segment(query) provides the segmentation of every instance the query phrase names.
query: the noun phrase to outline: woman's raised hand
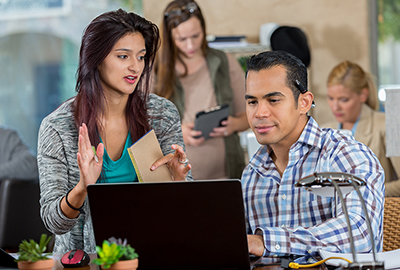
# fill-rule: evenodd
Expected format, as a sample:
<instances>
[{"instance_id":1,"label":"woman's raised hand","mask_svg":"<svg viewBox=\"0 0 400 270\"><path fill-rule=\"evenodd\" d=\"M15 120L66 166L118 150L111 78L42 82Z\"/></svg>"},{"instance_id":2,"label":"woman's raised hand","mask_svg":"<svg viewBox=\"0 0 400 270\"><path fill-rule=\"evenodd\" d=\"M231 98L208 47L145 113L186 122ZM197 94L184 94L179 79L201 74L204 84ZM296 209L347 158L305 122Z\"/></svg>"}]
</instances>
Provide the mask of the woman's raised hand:
<instances>
[{"instance_id":1,"label":"woman's raised hand","mask_svg":"<svg viewBox=\"0 0 400 270\"><path fill-rule=\"evenodd\" d=\"M104 149L104 145L101 143L98 145L96 150L92 146L89 138L87 126L83 123L79 130L78 150L77 159L80 172L80 180L78 184L85 189L87 185L96 183L96 182L100 175L102 169Z\"/></svg>"}]
</instances>

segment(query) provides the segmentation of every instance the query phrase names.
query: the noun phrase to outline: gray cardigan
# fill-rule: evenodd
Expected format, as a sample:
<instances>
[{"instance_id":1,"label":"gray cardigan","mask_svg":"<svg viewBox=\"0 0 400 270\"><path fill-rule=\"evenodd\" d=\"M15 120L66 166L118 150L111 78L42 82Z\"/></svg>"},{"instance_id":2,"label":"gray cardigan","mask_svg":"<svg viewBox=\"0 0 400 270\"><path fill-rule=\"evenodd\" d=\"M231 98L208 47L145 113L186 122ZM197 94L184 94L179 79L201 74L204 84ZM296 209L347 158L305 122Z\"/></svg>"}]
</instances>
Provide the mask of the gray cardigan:
<instances>
[{"instance_id":1,"label":"gray cardigan","mask_svg":"<svg viewBox=\"0 0 400 270\"><path fill-rule=\"evenodd\" d=\"M9 128L5 126L0 126L0 181L5 179L9 179L32 180L37 179L38 175L37 163L36 158L32 151L29 148L22 140L18 133L13 129Z\"/></svg>"},{"instance_id":2,"label":"gray cardigan","mask_svg":"<svg viewBox=\"0 0 400 270\"><path fill-rule=\"evenodd\" d=\"M37 157L38 161L41 196L40 200L42 220L47 228L56 235L53 254L62 254L73 249L82 249L89 253L95 253L95 243L89 206L86 201L82 212L77 218L71 219L66 217L62 212L60 206L60 200L79 182L79 170L77 162L78 142L78 131L75 125L71 108L72 100L68 100L42 121L39 132ZM170 148L173 143L184 146L179 115L174 103L150 93L148 103L149 123L155 132L164 155L175 152ZM192 180L190 171L187 179Z\"/></svg>"}]
</instances>

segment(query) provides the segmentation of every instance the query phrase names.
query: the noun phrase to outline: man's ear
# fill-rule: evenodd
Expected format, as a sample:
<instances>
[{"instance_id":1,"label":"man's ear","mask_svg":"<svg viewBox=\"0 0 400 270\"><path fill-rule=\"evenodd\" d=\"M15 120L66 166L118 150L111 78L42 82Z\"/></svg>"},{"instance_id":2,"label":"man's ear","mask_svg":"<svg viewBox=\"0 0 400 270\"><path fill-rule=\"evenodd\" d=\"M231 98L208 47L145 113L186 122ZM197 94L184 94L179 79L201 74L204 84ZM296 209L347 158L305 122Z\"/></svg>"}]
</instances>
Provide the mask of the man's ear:
<instances>
[{"instance_id":1,"label":"man's ear","mask_svg":"<svg viewBox=\"0 0 400 270\"><path fill-rule=\"evenodd\" d=\"M305 92L307 93L301 94L300 93L299 100L299 104L298 102L299 109L301 114L307 114L307 113L310 109L312 105L314 98L313 94L309 91Z\"/></svg>"}]
</instances>

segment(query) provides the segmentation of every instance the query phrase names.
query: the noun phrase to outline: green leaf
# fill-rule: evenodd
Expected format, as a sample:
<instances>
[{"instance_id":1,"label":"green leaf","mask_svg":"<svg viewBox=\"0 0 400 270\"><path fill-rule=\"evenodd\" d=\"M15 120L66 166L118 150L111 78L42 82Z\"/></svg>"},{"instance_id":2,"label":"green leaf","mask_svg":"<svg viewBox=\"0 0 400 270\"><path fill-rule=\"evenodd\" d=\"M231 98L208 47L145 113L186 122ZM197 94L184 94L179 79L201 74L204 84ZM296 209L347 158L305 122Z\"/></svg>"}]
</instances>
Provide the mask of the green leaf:
<instances>
[{"instance_id":1,"label":"green leaf","mask_svg":"<svg viewBox=\"0 0 400 270\"><path fill-rule=\"evenodd\" d=\"M47 235L43 234L40 239L39 244L37 243L32 239L31 238L28 242L27 240L22 240L19 246L19 250L18 251L19 257L17 261L27 261L36 262L36 261L49 259L48 254L42 254L45 252L47 245L49 242L51 238L51 236L47 237Z\"/></svg>"},{"instance_id":2,"label":"green leaf","mask_svg":"<svg viewBox=\"0 0 400 270\"><path fill-rule=\"evenodd\" d=\"M115 241L111 243L109 241L105 240L104 240L101 247L100 246L96 246L96 250L98 257L98 258L92 261L94 264L98 265L102 265L102 267L107 269L108 268L113 264L119 261L120 260L124 260L122 256L126 255L128 248L132 249L129 245L127 246L117 244Z\"/></svg>"}]
</instances>

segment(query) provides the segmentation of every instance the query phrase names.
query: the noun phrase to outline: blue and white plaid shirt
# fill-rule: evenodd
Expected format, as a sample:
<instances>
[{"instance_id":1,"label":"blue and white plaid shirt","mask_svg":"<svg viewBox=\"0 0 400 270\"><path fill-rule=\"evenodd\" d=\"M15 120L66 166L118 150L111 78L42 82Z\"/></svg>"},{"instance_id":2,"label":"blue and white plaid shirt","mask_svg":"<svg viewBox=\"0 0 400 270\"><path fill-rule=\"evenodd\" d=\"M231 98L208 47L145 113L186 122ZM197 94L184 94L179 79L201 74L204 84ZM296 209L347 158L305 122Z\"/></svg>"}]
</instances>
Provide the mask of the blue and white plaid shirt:
<instances>
[{"instance_id":1,"label":"blue and white plaid shirt","mask_svg":"<svg viewBox=\"0 0 400 270\"><path fill-rule=\"evenodd\" d=\"M321 129L311 116L297 142L292 145L289 152L289 160L286 168L281 177L275 165L270 156L271 148L263 146L256 152L245 169L242 176L242 183L247 223L248 234L263 234L265 249L264 255L276 255L281 256L289 254L307 255L315 252L321 248L336 252L351 252L346 220L339 201L338 208L338 217L334 219L334 199L330 197L323 197L315 195L303 189L294 186L300 179L316 172L345 172L366 180L367 186L360 188L369 213L377 251L382 251L384 192L384 172L378 160L371 150L363 144L358 142L352 137L331 129ZM355 246L357 252L371 252L372 249L363 211L357 194L354 190L346 196L345 200L351 223Z\"/></svg>"}]
</instances>

